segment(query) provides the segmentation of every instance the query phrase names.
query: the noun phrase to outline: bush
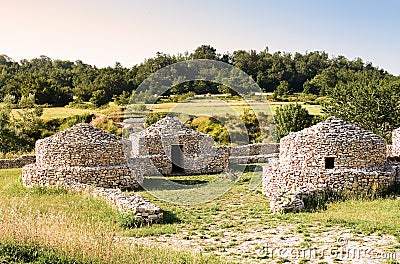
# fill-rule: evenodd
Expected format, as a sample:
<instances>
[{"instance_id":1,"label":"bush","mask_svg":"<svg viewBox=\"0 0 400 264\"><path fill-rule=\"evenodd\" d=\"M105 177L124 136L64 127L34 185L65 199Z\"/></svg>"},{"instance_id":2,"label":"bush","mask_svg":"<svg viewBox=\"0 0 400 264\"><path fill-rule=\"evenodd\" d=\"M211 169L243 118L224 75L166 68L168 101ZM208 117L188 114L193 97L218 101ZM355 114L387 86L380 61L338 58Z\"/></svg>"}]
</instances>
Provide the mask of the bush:
<instances>
[{"instance_id":1,"label":"bush","mask_svg":"<svg viewBox=\"0 0 400 264\"><path fill-rule=\"evenodd\" d=\"M170 113L166 112L160 112L156 113L149 113L146 118L145 125L145 127L147 127L153 124L167 116L168 114L171 115Z\"/></svg>"},{"instance_id":2,"label":"bush","mask_svg":"<svg viewBox=\"0 0 400 264\"><path fill-rule=\"evenodd\" d=\"M190 126L200 132L205 133L211 135L214 141L218 144L223 144L227 145L231 143L231 140L229 132L225 126L219 121L216 119L212 117L202 116L194 118L191 122Z\"/></svg>"},{"instance_id":3,"label":"bush","mask_svg":"<svg viewBox=\"0 0 400 264\"><path fill-rule=\"evenodd\" d=\"M300 131L301 130L312 125L313 123L313 117L309 114L308 110L302 107L298 104L289 104L279 107L276 111L274 117L276 125L276 136L277 140L278 140L292 132Z\"/></svg>"},{"instance_id":4,"label":"bush","mask_svg":"<svg viewBox=\"0 0 400 264\"><path fill-rule=\"evenodd\" d=\"M126 229L135 228L142 226L142 222L136 219L136 217L134 213L132 212L124 212L119 215L118 220L119 226Z\"/></svg>"}]
</instances>

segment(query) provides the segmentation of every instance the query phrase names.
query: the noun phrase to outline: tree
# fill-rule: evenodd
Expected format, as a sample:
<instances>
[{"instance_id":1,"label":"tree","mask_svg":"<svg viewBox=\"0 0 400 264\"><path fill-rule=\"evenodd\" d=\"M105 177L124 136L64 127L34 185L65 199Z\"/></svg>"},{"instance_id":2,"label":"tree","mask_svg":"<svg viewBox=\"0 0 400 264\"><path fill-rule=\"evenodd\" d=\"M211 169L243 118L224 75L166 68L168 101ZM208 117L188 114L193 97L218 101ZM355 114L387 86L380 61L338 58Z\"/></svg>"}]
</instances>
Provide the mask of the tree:
<instances>
[{"instance_id":1,"label":"tree","mask_svg":"<svg viewBox=\"0 0 400 264\"><path fill-rule=\"evenodd\" d=\"M213 47L209 45L202 45L197 48L196 49L190 56L191 59L201 59L218 60L219 58L219 57L216 53L216 49Z\"/></svg>"},{"instance_id":2,"label":"tree","mask_svg":"<svg viewBox=\"0 0 400 264\"><path fill-rule=\"evenodd\" d=\"M92 103L97 107L104 105L109 102L106 96L106 92L103 90L97 90L95 91L94 91L91 98L90 97L90 102Z\"/></svg>"},{"instance_id":3,"label":"tree","mask_svg":"<svg viewBox=\"0 0 400 264\"><path fill-rule=\"evenodd\" d=\"M396 128L400 127L400 82L399 78L383 76L375 71L366 71L357 73L348 77L351 79L347 82L340 82L332 89L328 90L329 101L323 105L323 112L328 115L332 115L359 126L365 129L373 132L389 140L391 139L391 131Z\"/></svg>"},{"instance_id":4,"label":"tree","mask_svg":"<svg viewBox=\"0 0 400 264\"><path fill-rule=\"evenodd\" d=\"M313 123L313 117L309 114L308 110L304 108L298 104L290 104L279 107L274 115L275 122L276 128L276 136L278 140L292 132L300 131L301 130L312 125Z\"/></svg>"},{"instance_id":5,"label":"tree","mask_svg":"<svg viewBox=\"0 0 400 264\"><path fill-rule=\"evenodd\" d=\"M35 98L32 94L26 97L22 97L18 104L20 108L16 111L13 111L9 104L3 103L0 108L0 152L6 153L10 152L29 151L33 149L35 142L40 136L40 129L42 126L41 114L42 116L42 108L34 105Z\"/></svg>"},{"instance_id":6,"label":"tree","mask_svg":"<svg viewBox=\"0 0 400 264\"><path fill-rule=\"evenodd\" d=\"M277 98L278 96L282 97L283 96L289 96L287 95L292 94L291 90L289 88L289 83L286 81L281 81L279 85L274 92L274 95L273 93L274 98Z\"/></svg>"}]
</instances>

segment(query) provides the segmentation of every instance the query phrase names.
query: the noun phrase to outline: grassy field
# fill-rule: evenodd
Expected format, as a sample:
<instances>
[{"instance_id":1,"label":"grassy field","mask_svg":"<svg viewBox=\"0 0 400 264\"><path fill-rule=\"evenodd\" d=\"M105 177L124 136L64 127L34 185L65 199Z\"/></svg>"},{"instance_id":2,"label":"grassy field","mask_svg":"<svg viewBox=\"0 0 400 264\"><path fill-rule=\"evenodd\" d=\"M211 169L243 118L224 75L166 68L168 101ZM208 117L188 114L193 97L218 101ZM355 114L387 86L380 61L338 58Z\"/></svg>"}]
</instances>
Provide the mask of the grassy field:
<instances>
[{"instance_id":1,"label":"grassy field","mask_svg":"<svg viewBox=\"0 0 400 264\"><path fill-rule=\"evenodd\" d=\"M99 263L217 263L226 261L243 262L258 262L256 253L236 254L244 244L265 240L266 232L282 228L286 231L282 234L271 233L269 239L277 239L284 242L285 237L298 236L294 239L303 245L317 244L318 239L322 239L325 231L336 235L343 229L366 236L390 234L397 237L400 244L400 200L394 197L372 201L364 200L354 200L327 205L327 210L311 213L276 215L270 213L268 200L260 191L260 172L248 172L240 175L238 182L227 192L221 196L206 203L189 205L173 204L156 197L157 192L138 191L143 195L162 208L165 214L165 223L142 228L126 229L119 227L120 214L109 207L104 201L60 189L51 189L39 188L25 189L20 182L21 169L0 170L0 261L1 259L1 241L24 246L38 245L54 250L63 256L86 263L90 262ZM195 189L198 184L215 180L215 175L169 177L169 180L178 183L193 184ZM192 251L196 248L192 245L182 251L177 251L178 247L169 248L167 242L174 239L179 242L198 243L197 254ZM181 195L173 189L166 191L177 196ZM398 243L387 250L392 250L399 247ZM148 242L156 239L157 245ZM218 259L215 255L222 255L222 260Z\"/></svg>"},{"instance_id":2,"label":"grassy field","mask_svg":"<svg viewBox=\"0 0 400 264\"><path fill-rule=\"evenodd\" d=\"M245 109L252 108L256 112L263 112L269 114L274 113L279 106L289 104L285 102L275 102L269 103L257 102L253 102L249 105L242 102L231 102L227 103L223 101L215 100L199 100L194 102L174 103L167 103L152 105L148 105L147 108L151 109L155 112L169 112L171 111L185 114L202 115L221 116L227 113L234 114L242 114ZM308 110L310 114L315 115L321 115L321 105L302 105Z\"/></svg>"},{"instance_id":3,"label":"grassy field","mask_svg":"<svg viewBox=\"0 0 400 264\"><path fill-rule=\"evenodd\" d=\"M32 248L39 244L41 248L50 248L62 256L68 256L83 263L219 263L220 261L212 256L205 257L198 254L187 252L181 252L170 249L155 248L136 244L119 242L120 234L124 230L118 226L119 213L111 209L104 201L95 199L88 196L66 191L62 189L48 189L40 188L26 189L21 185L21 169L12 169L10 170L0 170L0 253L4 255L3 245L8 243L20 250L24 247ZM0 255L0 261L4 256Z\"/></svg>"},{"instance_id":4,"label":"grassy field","mask_svg":"<svg viewBox=\"0 0 400 264\"><path fill-rule=\"evenodd\" d=\"M49 108L44 108L42 118L45 119L65 118L71 116L75 115L79 115L87 113L93 112L93 110L85 109L81 109L66 107L53 107Z\"/></svg>"},{"instance_id":5,"label":"grassy field","mask_svg":"<svg viewBox=\"0 0 400 264\"><path fill-rule=\"evenodd\" d=\"M237 101L227 102L215 99L197 99L189 102L177 103L164 103L152 105L146 105L147 109L150 109L154 112L168 112L172 111L177 113L199 115L222 116L228 113L234 115L242 114L245 109L253 108L255 112L263 112L268 114L275 113L276 108L287 103L288 102L251 102L251 107L242 101ZM43 113L42 118L46 120L58 118L66 118L75 115L81 115L87 113L93 113L109 115L115 113L121 113L121 108L115 106L112 103L110 107L103 109L81 109L69 107L55 107L43 108ZM308 105L300 102L312 115L317 115L321 114L321 105Z\"/></svg>"}]
</instances>

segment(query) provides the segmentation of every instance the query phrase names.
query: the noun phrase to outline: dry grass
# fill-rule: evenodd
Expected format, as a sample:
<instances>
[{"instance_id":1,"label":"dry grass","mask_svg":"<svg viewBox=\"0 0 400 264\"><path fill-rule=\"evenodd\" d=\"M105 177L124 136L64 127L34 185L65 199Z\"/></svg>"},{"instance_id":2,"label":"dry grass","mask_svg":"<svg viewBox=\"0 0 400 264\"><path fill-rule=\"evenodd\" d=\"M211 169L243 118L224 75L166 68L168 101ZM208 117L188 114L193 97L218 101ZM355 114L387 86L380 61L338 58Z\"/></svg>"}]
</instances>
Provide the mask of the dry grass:
<instances>
[{"instance_id":1,"label":"dry grass","mask_svg":"<svg viewBox=\"0 0 400 264\"><path fill-rule=\"evenodd\" d=\"M168 249L163 249L148 247L142 245L121 243L118 234L121 230L116 223L119 213L114 211L102 201L98 200L59 189L50 190L35 188L30 190L23 188L20 182L20 170L0 170L0 241L13 241L21 244L37 244L57 250L75 258L100 263L213 263L219 261L213 257L206 257L188 252L181 252Z\"/></svg>"}]
</instances>

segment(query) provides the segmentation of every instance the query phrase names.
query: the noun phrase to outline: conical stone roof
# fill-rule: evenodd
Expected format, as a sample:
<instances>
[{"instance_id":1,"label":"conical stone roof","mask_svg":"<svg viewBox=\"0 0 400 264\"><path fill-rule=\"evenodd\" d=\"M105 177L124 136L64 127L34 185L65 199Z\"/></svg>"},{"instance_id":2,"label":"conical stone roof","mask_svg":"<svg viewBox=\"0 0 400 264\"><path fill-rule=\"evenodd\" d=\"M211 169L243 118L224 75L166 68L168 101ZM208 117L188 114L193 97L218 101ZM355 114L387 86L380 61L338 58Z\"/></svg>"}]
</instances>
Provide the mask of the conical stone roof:
<instances>
[{"instance_id":1,"label":"conical stone roof","mask_svg":"<svg viewBox=\"0 0 400 264\"><path fill-rule=\"evenodd\" d=\"M112 134L106 132L98 128L92 126L86 123L80 123L69 128L63 131L51 136L40 141L46 143L51 143L55 144L59 143L63 144L67 143L74 144L101 144L114 143L118 143L122 140L120 138Z\"/></svg>"},{"instance_id":2,"label":"conical stone roof","mask_svg":"<svg viewBox=\"0 0 400 264\"><path fill-rule=\"evenodd\" d=\"M175 137L181 135L201 136L203 137L208 135L198 132L195 130L186 126L176 117L167 116L153 124L144 130L134 135L138 137L143 137L143 136L147 137L158 136L162 135L164 137L170 136Z\"/></svg>"},{"instance_id":3,"label":"conical stone roof","mask_svg":"<svg viewBox=\"0 0 400 264\"><path fill-rule=\"evenodd\" d=\"M311 136L325 141L330 140L336 142L346 142L350 143L352 142L367 141L372 141L385 142L385 139L369 131L363 129L348 122L342 120L333 116L328 118L323 122L321 122L315 125L297 132L291 132L288 136L284 137L281 141L294 140L300 140L303 138L307 138Z\"/></svg>"},{"instance_id":4,"label":"conical stone roof","mask_svg":"<svg viewBox=\"0 0 400 264\"><path fill-rule=\"evenodd\" d=\"M35 149L36 157L36 162L38 166L48 166L52 167L63 166L82 166L87 167L104 166L117 165L126 163L126 159L124 153L122 138L116 136L108 133L102 130L85 123L81 123L67 129L54 135L38 141L37 140Z\"/></svg>"}]
</instances>

